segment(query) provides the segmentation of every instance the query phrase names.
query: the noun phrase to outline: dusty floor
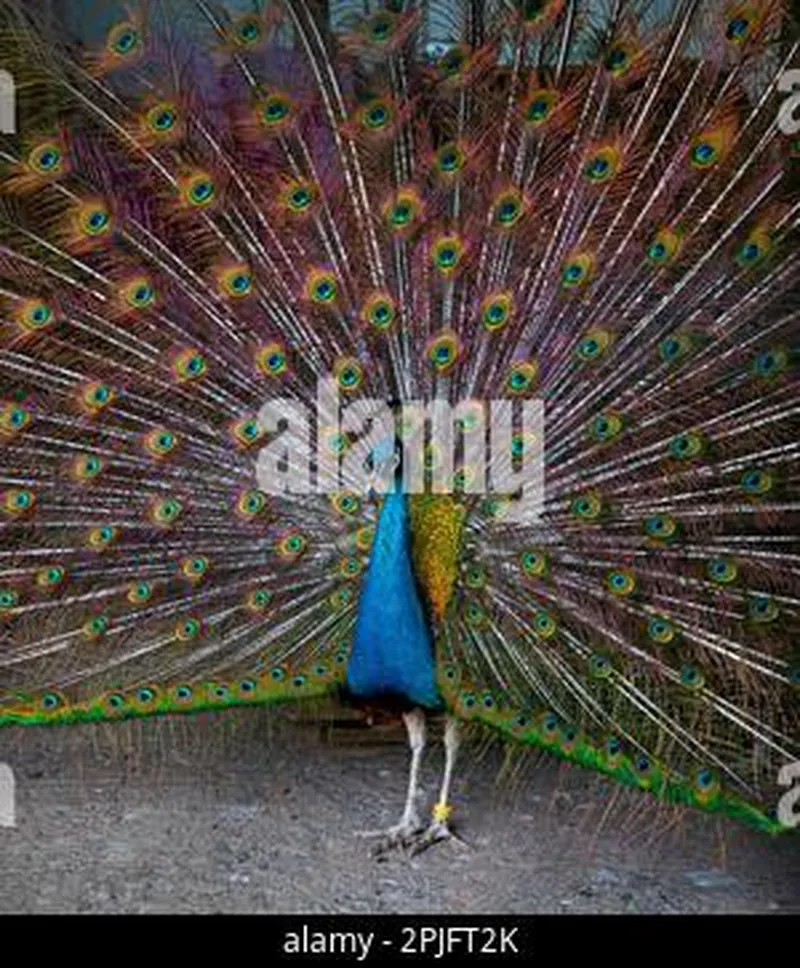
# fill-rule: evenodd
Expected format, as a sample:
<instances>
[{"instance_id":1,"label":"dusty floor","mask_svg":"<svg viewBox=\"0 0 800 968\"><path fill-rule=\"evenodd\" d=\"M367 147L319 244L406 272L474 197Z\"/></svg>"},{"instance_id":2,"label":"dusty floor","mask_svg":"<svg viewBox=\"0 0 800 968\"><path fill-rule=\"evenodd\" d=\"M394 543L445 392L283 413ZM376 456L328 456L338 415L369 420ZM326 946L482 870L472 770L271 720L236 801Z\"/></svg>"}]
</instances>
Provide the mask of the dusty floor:
<instances>
[{"instance_id":1,"label":"dusty floor","mask_svg":"<svg viewBox=\"0 0 800 968\"><path fill-rule=\"evenodd\" d=\"M771 841L713 817L674 812L634 793L621 794L585 772L529 756L502 772L502 751L478 747L465 755L455 797L460 829L470 849L447 842L414 859L397 856L377 862L355 831L386 826L398 819L405 788L406 755L402 732L288 723L257 711L96 727L3 731L0 735L0 760L14 768L17 784L17 827L0 830L0 912L536 913L541 912L800 912L800 837ZM424 785L429 804L435 797L443 751L432 747L425 762Z\"/></svg>"}]
</instances>

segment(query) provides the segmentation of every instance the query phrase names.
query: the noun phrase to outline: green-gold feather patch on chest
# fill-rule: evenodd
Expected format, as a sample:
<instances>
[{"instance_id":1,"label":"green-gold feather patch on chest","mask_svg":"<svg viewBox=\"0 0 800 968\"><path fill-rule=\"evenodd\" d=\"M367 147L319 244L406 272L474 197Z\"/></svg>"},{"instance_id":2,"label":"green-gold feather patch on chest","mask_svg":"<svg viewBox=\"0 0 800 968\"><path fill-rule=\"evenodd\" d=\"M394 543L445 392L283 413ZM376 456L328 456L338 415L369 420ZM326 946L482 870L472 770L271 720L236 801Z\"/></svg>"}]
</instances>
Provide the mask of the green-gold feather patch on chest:
<instances>
[{"instance_id":1,"label":"green-gold feather patch on chest","mask_svg":"<svg viewBox=\"0 0 800 968\"><path fill-rule=\"evenodd\" d=\"M442 621L452 596L458 573L462 534L467 510L453 495L412 495L409 500L412 532L412 554L415 573L436 620Z\"/></svg>"}]
</instances>

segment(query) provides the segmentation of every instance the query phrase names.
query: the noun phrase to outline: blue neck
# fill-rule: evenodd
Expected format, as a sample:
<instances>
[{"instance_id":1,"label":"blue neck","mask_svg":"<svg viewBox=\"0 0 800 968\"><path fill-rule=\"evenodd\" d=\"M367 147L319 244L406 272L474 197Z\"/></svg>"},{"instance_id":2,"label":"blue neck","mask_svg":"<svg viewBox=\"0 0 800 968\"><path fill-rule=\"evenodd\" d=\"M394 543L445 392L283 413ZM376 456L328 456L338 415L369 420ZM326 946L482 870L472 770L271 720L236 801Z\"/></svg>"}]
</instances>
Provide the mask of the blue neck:
<instances>
[{"instance_id":1,"label":"blue neck","mask_svg":"<svg viewBox=\"0 0 800 968\"><path fill-rule=\"evenodd\" d=\"M412 566L410 524L407 502L404 494L395 492L386 495L379 517L370 560L360 596L353 647L347 669L346 686L352 695L363 698L386 696L400 697L416 705L435 707L440 703L435 678L434 656L430 632L417 589Z\"/></svg>"}]
</instances>

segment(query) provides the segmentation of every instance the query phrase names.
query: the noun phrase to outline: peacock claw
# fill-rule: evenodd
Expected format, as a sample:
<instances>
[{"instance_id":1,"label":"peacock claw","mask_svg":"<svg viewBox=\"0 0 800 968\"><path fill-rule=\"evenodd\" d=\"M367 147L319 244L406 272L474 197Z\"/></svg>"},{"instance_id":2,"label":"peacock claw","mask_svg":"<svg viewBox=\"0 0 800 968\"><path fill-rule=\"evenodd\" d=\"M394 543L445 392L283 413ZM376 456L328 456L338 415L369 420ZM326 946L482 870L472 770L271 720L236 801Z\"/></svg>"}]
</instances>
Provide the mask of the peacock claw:
<instances>
[{"instance_id":1,"label":"peacock claw","mask_svg":"<svg viewBox=\"0 0 800 968\"><path fill-rule=\"evenodd\" d=\"M405 818L398 824L386 830L360 831L356 835L367 838L374 837L381 838L372 851L373 856L380 857L397 848L405 848L423 830L423 824L417 815L413 814Z\"/></svg>"},{"instance_id":2,"label":"peacock claw","mask_svg":"<svg viewBox=\"0 0 800 968\"><path fill-rule=\"evenodd\" d=\"M426 829L420 832L409 846L409 851L411 856L416 856L423 852L435 844L445 840L455 839L460 840L449 827L446 822L434 820Z\"/></svg>"},{"instance_id":3,"label":"peacock claw","mask_svg":"<svg viewBox=\"0 0 800 968\"><path fill-rule=\"evenodd\" d=\"M371 853L374 858L381 860L394 850L400 850L412 857L419 855L435 844L448 840L453 841L464 847L470 846L450 828L446 822L434 820L426 828L416 819L412 822L404 822L382 832L377 831L363 832L359 836L380 836L381 840L376 844Z\"/></svg>"}]
</instances>

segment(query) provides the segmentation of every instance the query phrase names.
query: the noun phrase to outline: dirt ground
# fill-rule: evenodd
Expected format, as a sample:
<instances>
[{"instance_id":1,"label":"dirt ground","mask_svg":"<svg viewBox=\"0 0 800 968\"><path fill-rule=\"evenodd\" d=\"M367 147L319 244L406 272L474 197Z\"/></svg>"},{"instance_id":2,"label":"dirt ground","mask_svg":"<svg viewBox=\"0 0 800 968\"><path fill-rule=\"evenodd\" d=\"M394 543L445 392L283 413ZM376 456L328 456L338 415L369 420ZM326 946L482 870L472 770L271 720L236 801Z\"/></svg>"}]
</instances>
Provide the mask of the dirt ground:
<instances>
[{"instance_id":1,"label":"dirt ground","mask_svg":"<svg viewBox=\"0 0 800 968\"><path fill-rule=\"evenodd\" d=\"M484 914L621 912L634 913L755 912L800 913L800 837L771 840L715 817L667 809L643 795L619 789L586 772L531 755L507 763L500 748L478 744L465 750L455 791L456 819L468 847L446 842L413 859L399 854L377 861L357 831L385 827L399 819L405 790L407 757L402 730L291 722L262 710L110 725L48 729L8 729L0 732L0 758L16 775L16 828L0 828L0 912L192 912ZM428 750L423 777L427 808L435 798L443 756L440 745Z\"/></svg>"}]
</instances>

